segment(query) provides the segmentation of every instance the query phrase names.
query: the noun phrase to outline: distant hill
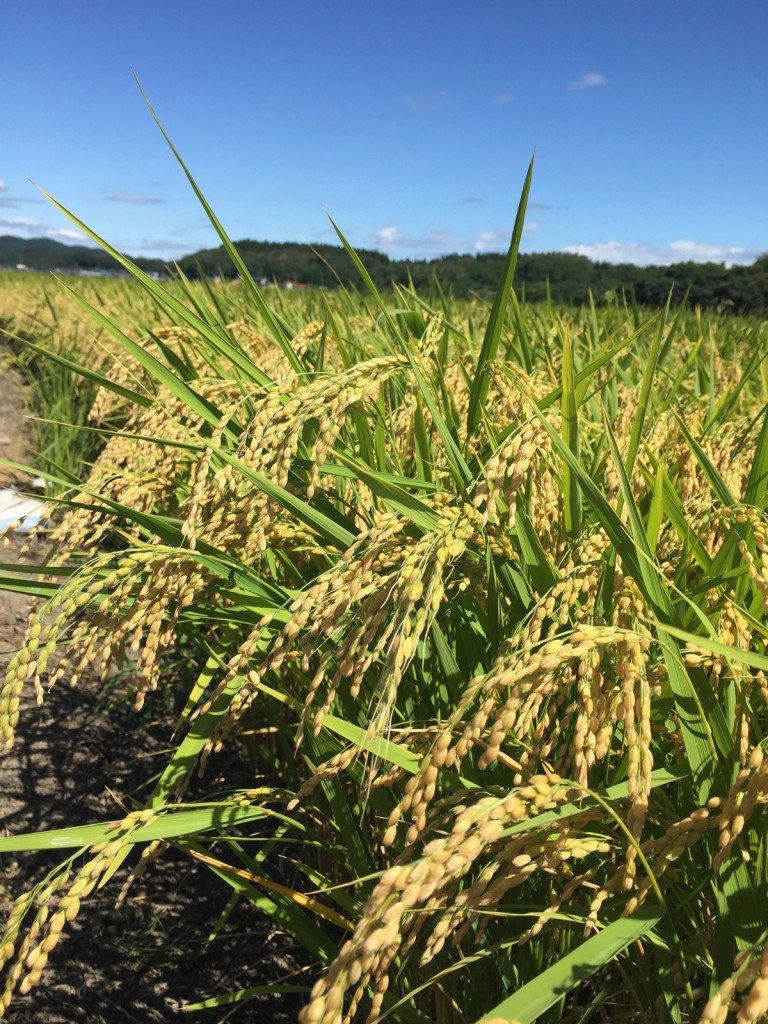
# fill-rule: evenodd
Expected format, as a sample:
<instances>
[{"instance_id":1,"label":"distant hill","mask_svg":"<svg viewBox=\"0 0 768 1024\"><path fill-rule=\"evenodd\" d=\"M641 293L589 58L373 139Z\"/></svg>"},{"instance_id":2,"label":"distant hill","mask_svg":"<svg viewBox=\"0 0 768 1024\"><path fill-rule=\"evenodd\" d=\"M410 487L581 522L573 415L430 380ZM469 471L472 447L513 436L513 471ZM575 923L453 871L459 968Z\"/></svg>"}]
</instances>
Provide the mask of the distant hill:
<instances>
[{"instance_id":1,"label":"distant hill","mask_svg":"<svg viewBox=\"0 0 768 1024\"><path fill-rule=\"evenodd\" d=\"M560 253L521 254L515 277L517 290L533 302L546 301L548 293L554 303L578 305L589 301L590 292L599 303L610 293L624 293L644 305L662 305L672 287L680 298L688 290L690 304L748 313L768 311L768 254L747 266L689 262L666 266L639 267L631 264L596 263L583 256ZM235 243L251 275L264 283L290 283L323 288L360 287L359 273L342 246L319 244L315 246L293 242L272 242L247 239ZM376 250L357 250L370 275L379 289L412 283L422 292L432 287L436 279L444 290L461 297L473 292L483 295L492 294L503 272L504 255L496 253L447 255L433 260L393 260ZM120 265L102 250L88 246L71 246L46 238L24 239L0 235L0 267L16 269L19 264L28 270L111 274L121 272ZM222 246L198 251L179 260L179 266L188 277L233 278L237 273ZM162 260L130 257L146 272L173 273Z\"/></svg>"},{"instance_id":2,"label":"distant hill","mask_svg":"<svg viewBox=\"0 0 768 1024\"><path fill-rule=\"evenodd\" d=\"M120 268L120 264L100 248L82 245L70 245L48 238L38 238L26 239L3 234L0 238L0 267L15 269L20 265L30 270L43 271L90 271L108 273L116 273ZM144 270L164 271L165 265L162 260L139 258L133 260Z\"/></svg>"},{"instance_id":3,"label":"distant hill","mask_svg":"<svg viewBox=\"0 0 768 1024\"><path fill-rule=\"evenodd\" d=\"M51 239L45 238L21 239L15 236L7 235L2 235L0 238L0 255L11 254L15 254L22 247L28 250L34 249L35 250L53 251L64 250L70 247L57 241Z\"/></svg>"},{"instance_id":4,"label":"distant hill","mask_svg":"<svg viewBox=\"0 0 768 1024\"><path fill-rule=\"evenodd\" d=\"M689 262L667 266L640 267L630 264L594 263L585 256L562 253L532 253L519 256L515 277L516 289L533 302L546 302L548 291L554 303L579 305L589 301L590 292L598 303L609 293L625 293L644 305L663 305L673 285L680 298L688 289L690 304L747 312L768 311L768 256L763 256L751 265L726 268L723 264ZM374 283L380 288L411 283L422 293L432 287L436 278L443 290L460 296L475 292L486 296L493 293L502 275L505 254L454 254L431 260L392 260L379 251L357 250ZM359 273L341 246L267 242L248 239L235 243L250 273L257 279L282 282L287 279L316 287L360 287ZM187 276L232 277L236 273L223 247L201 251L181 259L178 264Z\"/></svg>"}]
</instances>

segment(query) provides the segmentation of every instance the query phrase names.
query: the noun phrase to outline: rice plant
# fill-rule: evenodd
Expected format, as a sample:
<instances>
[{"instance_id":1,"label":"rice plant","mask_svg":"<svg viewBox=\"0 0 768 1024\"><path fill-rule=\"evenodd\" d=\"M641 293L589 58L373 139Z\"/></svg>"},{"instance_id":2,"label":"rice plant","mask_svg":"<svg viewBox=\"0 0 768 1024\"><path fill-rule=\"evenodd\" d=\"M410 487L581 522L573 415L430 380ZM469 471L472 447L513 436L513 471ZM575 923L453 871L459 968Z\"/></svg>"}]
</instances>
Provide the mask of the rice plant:
<instances>
[{"instance_id":1,"label":"rice plant","mask_svg":"<svg viewBox=\"0 0 768 1024\"><path fill-rule=\"evenodd\" d=\"M101 357L94 362L88 346L53 356L98 388L89 423L105 442L80 484L49 471L61 494L48 571L40 582L20 567L0 580L40 598L0 696L0 731L11 749L23 691L126 668L136 706L168 682L164 666L181 649L197 674L184 695L169 758L145 804L116 821L0 839L0 850L70 847L62 866L15 900L0 946L7 977L0 1012L41 980L48 956L96 886L106 883L137 848L119 897L171 840L294 937L318 963L300 1024L390 1020L404 1024L554 1020L758 1022L768 1013L767 760L768 446L765 323L701 315L671 301L657 312L619 304L577 311L521 305L511 287L531 176L528 172L502 282L491 307L408 290L379 294L356 255L365 294L267 295L241 269L241 288L151 280L72 215L72 220L132 272L133 288L64 292L78 330L98 334ZM205 800L187 797L213 752L238 741L246 725L273 729L275 742L262 754L276 782ZM304 882L289 888L271 876L269 853L290 856ZM237 253L203 197L199 197L237 266ZM210 844L226 836L229 860Z\"/></svg>"}]
</instances>

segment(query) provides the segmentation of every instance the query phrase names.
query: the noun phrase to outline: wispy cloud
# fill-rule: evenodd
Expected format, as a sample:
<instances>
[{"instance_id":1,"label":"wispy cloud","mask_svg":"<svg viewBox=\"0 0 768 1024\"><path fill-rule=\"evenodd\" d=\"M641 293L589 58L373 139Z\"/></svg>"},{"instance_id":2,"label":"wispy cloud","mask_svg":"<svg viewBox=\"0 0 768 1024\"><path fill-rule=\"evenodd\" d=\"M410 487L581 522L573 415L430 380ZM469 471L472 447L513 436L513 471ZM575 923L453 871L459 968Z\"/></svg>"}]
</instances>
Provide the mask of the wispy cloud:
<instances>
[{"instance_id":1,"label":"wispy cloud","mask_svg":"<svg viewBox=\"0 0 768 1024\"><path fill-rule=\"evenodd\" d=\"M437 110L444 106L449 98L449 93L445 91L439 91L434 93L422 94L405 94L404 101L406 105L412 110L421 112Z\"/></svg>"},{"instance_id":2,"label":"wispy cloud","mask_svg":"<svg viewBox=\"0 0 768 1024\"><path fill-rule=\"evenodd\" d=\"M16 209L26 204L39 203L43 203L46 201L40 198L30 197L30 198L14 196L6 196L0 195L0 208L12 209Z\"/></svg>"},{"instance_id":3,"label":"wispy cloud","mask_svg":"<svg viewBox=\"0 0 768 1024\"><path fill-rule=\"evenodd\" d=\"M742 247L728 246L687 241L675 241L670 244L670 251L675 260L688 261L686 260L734 263L748 263L758 256L757 252L750 252Z\"/></svg>"},{"instance_id":4,"label":"wispy cloud","mask_svg":"<svg viewBox=\"0 0 768 1024\"><path fill-rule=\"evenodd\" d=\"M462 198L461 203L467 205L471 205L480 204L484 202L482 198L472 195Z\"/></svg>"},{"instance_id":5,"label":"wispy cloud","mask_svg":"<svg viewBox=\"0 0 768 1024\"><path fill-rule=\"evenodd\" d=\"M0 219L0 229L6 230L11 234L25 239L44 237L67 243L80 243L87 242L86 238L81 232L71 229L58 228L34 218L25 216Z\"/></svg>"},{"instance_id":6,"label":"wispy cloud","mask_svg":"<svg viewBox=\"0 0 768 1024\"><path fill-rule=\"evenodd\" d=\"M477 253L501 251L505 234L501 229L483 229L478 232L473 241L472 246L472 250Z\"/></svg>"},{"instance_id":7,"label":"wispy cloud","mask_svg":"<svg viewBox=\"0 0 768 1024\"><path fill-rule=\"evenodd\" d=\"M163 204L166 200L159 198L151 197L131 192L121 192L106 197L108 201L134 205L150 205Z\"/></svg>"},{"instance_id":8,"label":"wispy cloud","mask_svg":"<svg viewBox=\"0 0 768 1024\"><path fill-rule=\"evenodd\" d=\"M514 94L510 92L501 94L496 97L494 102L498 105L506 105L510 103L514 98Z\"/></svg>"},{"instance_id":9,"label":"wispy cloud","mask_svg":"<svg viewBox=\"0 0 768 1024\"><path fill-rule=\"evenodd\" d=\"M759 253L737 246L703 243L691 241L674 241L665 245L653 245L645 243L627 243L615 241L596 242L565 246L561 251L586 256L596 262L621 263L631 263L639 266L656 265L669 265L682 262L710 262L731 264L748 264L754 261Z\"/></svg>"},{"instance_id":10,"label":"wispy cloud","mask_svg":"<svg viewBox=\"0 0 768 1024\"><path fill-rule=\"evenodd\" d=\"M18 196L2 194L8 192L8 182L4 179L0 179L0 208L17 208L25 203L39 203L44 201L40 197L23 198Z\"/></svg>"},{"instance_id":11,"label":"wispy cloud","mask_svg":"<svg viewBox=\"0 0 768 1024\"><path fill-rule=\"evenodd\" d=\"M46 237L66 243L82 243L87 241L86 237L79 231L72 229L47 229L45 233Z\"/></svg>"},{"instance_id":12,"label":"wispy cloud","mask_svg":"<svg viewBox=\"0 0 768 1024\"><path fill-rule=\"evenodd\" d=\"M603 74L596 72L587 72L578 79L572 82L569 87L572 91L606 85L609 81Z\"/></svg>"},{"instance_id":13,"label":"wispy cloud","mask_svg":"<svg viewBox=\"0 0 768 1024\"><path fill-rule=\"evenodd\" d=\"M386 225L374 231L370 237L370 242L377 247L384 249L390 249L400 244L402 236L397 226L393 225Z\"/></svg>"},{"instance_id":14,"label":"wispy cloud","mask_svg":"<svg viewBox=\"0 0 768 1024\"><path fill-rule=\"evenodd\" d=\"M123 251L135 256L141 256L169 260L175 260L189 254L211 246L211 241L187 240L183 241L178 237L169 236L156 238L148 237L143 237L139 241L127 242L121 247Z\"/></svg>"},{"instance_id":15,"label":"wispy cloud","mask_svg":"<svg viewBox=\"0 0 768 1024\"><path fill-rule=\"evenodd\" d=\"M36 229L43 230L45 226L39 221L29 217L20 216L4 219L0 219L0 227L8 228L17 230L28 231Z\"/></svg>"},{"instance_id":16,"label":"wispy cloud","mask_svg":"<svg viewBox=\"0 0 768 1024\"><path fill-rule=\"evenodd\" d=\"M384 252L392 258L432 259L454 253L467 253L506 252L509 246L512 229L511 225L504 227L481 228L470 236L458 236L451 230L435 228L424 235L412 235L401 229L396 223L390 223L381 227L367 237L364 243ZM536 231L538 226L535 222L527 222L524 229L527 235Z\"/></svg>"},{"instance_id":17,"label":"wispy cloud","mask_svg":"<svg viewBox=\"0 0 768 1024\"><path fill-rule=\"evenodd\" d=\"M9 186L6 180L0 178L0 208L17 208L24 204L31 203L42 203L45 201L40 196L26 197L4 194L8 192Z\"/></svg>"},{"instance_id":18,"label":"wispy cloud","mask_svg":"<svg viewBox=\"0 0 768 1024\"><path fill-rule=\"evenodd\" d=\"M498 252L505 252L509 248L512 231L512 226L504 228L497 227L479 230L472 243L471 248L475 253ZM529 220L524 226L524 234L532 235L538 228L538 223Z\"/></svg>"},{"instance_id":19,"label":"wispy cloud","mask_svg":"<svg viewBox=\"0 0 768 1024\"><path fill-rule=\"evenodd\" d=\"M383 251L388 255L397 257L405 254L412 259L428 259L458 251L459 245L451 231L436 229L421 238L404 233L396 224L387 224L373 232L365 243Z\"/></svg>"}]
</instances>

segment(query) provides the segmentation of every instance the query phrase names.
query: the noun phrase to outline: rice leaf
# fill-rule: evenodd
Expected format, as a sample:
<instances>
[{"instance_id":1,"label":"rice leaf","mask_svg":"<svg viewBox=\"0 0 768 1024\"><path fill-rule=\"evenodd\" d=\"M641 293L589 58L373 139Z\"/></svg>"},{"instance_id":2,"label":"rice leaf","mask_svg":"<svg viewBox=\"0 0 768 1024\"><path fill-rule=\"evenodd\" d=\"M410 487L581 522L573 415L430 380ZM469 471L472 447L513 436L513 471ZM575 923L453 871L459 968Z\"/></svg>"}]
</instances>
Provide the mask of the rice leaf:
<instances>
[{"instance_id":1,"label":"rice leaf","mask_svg":"<svg viewBox=\"0 0 768 1024\"><path fill-rule=\"evenodd\" d=\"M600 932L593 936L490 1010L477 1023L488 1024L492 1021L502 1020L519 1024L531 1024L553 1005L603 967L635 941L652 932L665 913L662 909L645 904L633 913L608 925Z\"/></svg>"},{"instance_id":2,"label":"rice leaf","mask_svg":"<svg viewBox=\"0 0 768 1024\"><path fill-rule=\"evenodd\" d=\"M563 327L562 332L563 345L562 352L562 397L561 402L562 436L565 444L571 452L575 460L579 460L579 438L578 409L576 397L571 338L567 328ZM582 519L580 490L577 476L572 471L569 464L565 463L563 467L563 495L565 524L569 537L573 540L580 532Z\"/></svg>"},{"instance_id":3,"label":"rice leaf","mask_svg":"<svg viewBox=\"0 0 768 1024\"><path fill-rule=\"evenodd\" d=\"M744 503L765 510L768 505L768 405L763 411L763 420L744 494Z\"/></svg>"},{"instance_id":4,"label":"rice leaf","mask_svg":"<svg viewBox=\"0 0 768 1024\"><path fill-rule=\"evenodd\" d=\"M671 293L663 312L658 321L649 353L647 355L641 383L637 408L633 422L625 463L627 476L631 479L634 469L635 461L640 445L656 370L663 334L669 309Z\"/></svg>"},{"instance_id":5,"label":"rice leaf","mask_svg":"<svg viewBox=\"0 0 768 1024\"><path fill-rule=\"evenodd\" d=\"M523 232L526 211L534 167L535 155L530 162L517 212L511 240L500 281L496 291L493 304L476 365L467 414L466 434L468 441L474 433L480 410L488 393L489 382L486 372L487 365L496 357L505 318L508 301L512 286L519 248Z\"/></svg>"},{"instance_id":6,"label":"rice leaf","mask_svg":"<svg viewBox=\"0 0 768 1024\"><path fill-rule=\"evenodd\" d=\"M194 809L166 808L153 820L129 833L124 841L129 845L152 842L156 840L168 840L214 830L226 830L264 817L275 817L286 823L298 828L302 827L297 821L280 812L257 806L235 806L224 804L198 805ZM17 835L0 837L0 853L8 853L63 849L69 848L84 849L101 842L108 841L115 837L114 826L120 822L114 821Z\"/></svg>"}]
</instances>

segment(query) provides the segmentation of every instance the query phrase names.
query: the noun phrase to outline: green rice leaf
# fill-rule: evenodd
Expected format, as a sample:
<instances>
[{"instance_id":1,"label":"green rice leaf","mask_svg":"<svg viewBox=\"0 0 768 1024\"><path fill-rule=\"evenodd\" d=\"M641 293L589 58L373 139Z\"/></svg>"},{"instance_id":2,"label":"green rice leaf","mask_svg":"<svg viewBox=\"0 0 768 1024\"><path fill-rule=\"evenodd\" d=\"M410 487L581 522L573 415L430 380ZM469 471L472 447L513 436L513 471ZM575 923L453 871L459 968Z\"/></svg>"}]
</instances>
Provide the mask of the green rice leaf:
<instances>
[{"instance_id":1,"label":"green rice leaf","mask_svg":"<svg viewBox=\"0 0 768 1024\"><path fill-rule=\"evenodd\" d=\"M198 805L194 809L166 808L153 820L129 833L125 841L130 845L152 842L156 840L168 840L209 831L227 830L261 818L273 817L301 829L301 825L293 819L279 812L257 806L234 806L226 804ZM0 853L51 850L71 848L84 849L101 842L115 838L114 825L118 822L102 822L95 824L31 833L0 837Z\"/></svg>"},{"instance_id":2,"label":"green rice leaf","mask_svg":"<svg viewBox=\"0 0 768 1024\"><path fill-rule=\"evenodd\" d=\"M519 1024L531 1024L553 1005L610 962L633 942L652 932L666 912L661 908L645 905L626 917L613 922L586 941L486 1013L477 1024L485 1024L498 1019Z\"/></svg>"},{"instance_id":3,"label":"green rice leaf","mask_svg":"<svg viewBox=\"0 0 768 1024\"><path fill-rule=\"evenodd\" d=\"M650 349L646 357L637 408L634 419L625 464L627 476L631 479L633 472L636 458L640 445L656 370L666 320L669 309L670 296L662 315L659 319Z\"/></svg>"},{"instance_id":4,"label":"green rice leaf","mask_svg":"<svg viewBox=\"0 0 768 1024\"><path fill-rule=\"evenodd\" d=\"M579 440L578 407L576 398L571 338L568 329L563 325L562 372L563 380L561 406L562 432L563 440L577 461L579 458ZM577 537L581 529L582 512L581 507L581 494L577 477L571 469L569 463L563 465L563 496L565 525L569 536L572 540Z\"/></svg>"},{"instance_id":5,"label":"green rice leaf","mask_svg":"<svg viewBox=\"0 0 768 1024\"><path fill-rule=\"evenodd\" d=\"M495 296L492 308L475 368L474 378L470 395L466 429L467 439L471 438L474 433L480 410L485 400L489 385L486 369L489 363L495 359L504 323L508 301L512 286L519 248L522 237L528 200L534 167L535 155L530 163L519 203L511 240L500 281Z\"/></svg>"},{"instance_id":6,"label":"green rice leaf","mask_svg":"<svg viewBox=\"0 0 768 1024\"><path fill-rule=\"evenodd\" d=\"M755 506L761 510L765 510L768 503L768 405L763 411L763 420L749 475L744 494L744 503Z\"/></svg>"}]
</instances>

